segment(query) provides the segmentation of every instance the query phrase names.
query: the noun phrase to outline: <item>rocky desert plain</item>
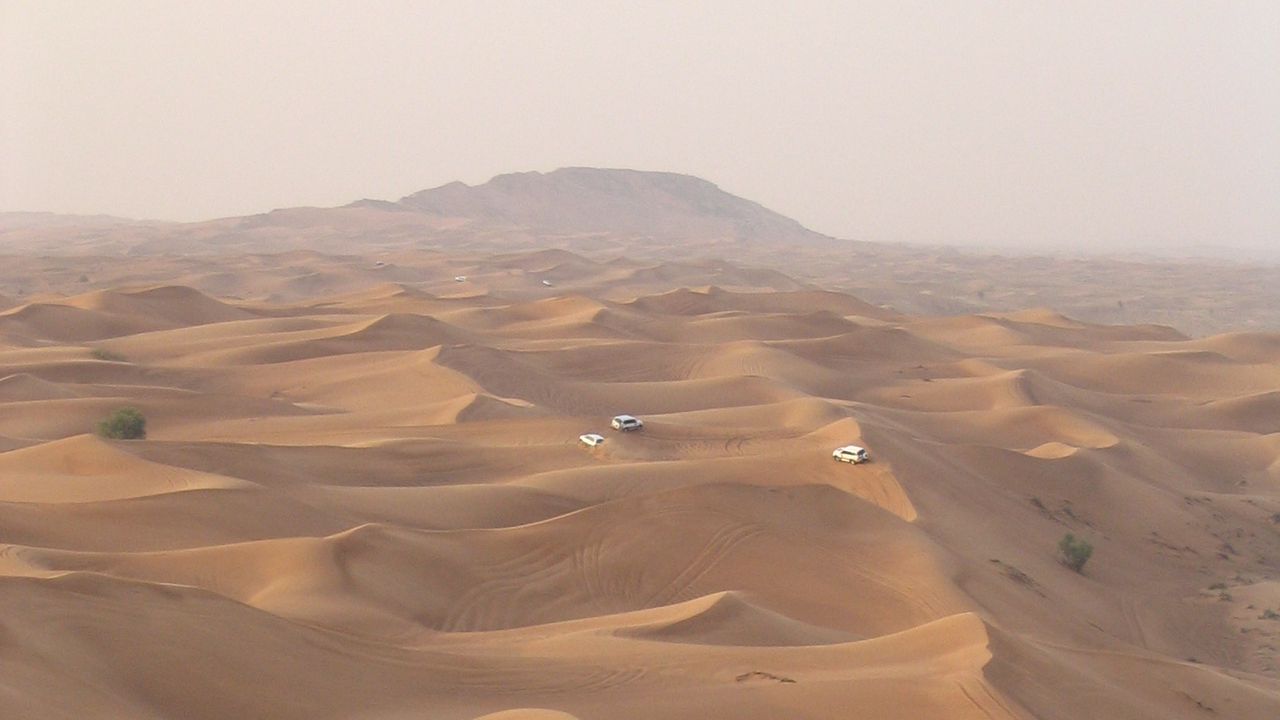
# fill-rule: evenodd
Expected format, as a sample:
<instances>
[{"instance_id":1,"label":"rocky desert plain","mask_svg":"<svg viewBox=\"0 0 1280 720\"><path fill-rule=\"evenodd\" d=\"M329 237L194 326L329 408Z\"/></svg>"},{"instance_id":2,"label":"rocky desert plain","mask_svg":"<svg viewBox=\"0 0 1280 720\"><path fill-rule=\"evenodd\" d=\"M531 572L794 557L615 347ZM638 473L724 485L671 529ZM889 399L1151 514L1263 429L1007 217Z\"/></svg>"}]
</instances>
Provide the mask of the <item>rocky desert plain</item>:
<instances>
[{"instance_id":1,"label":"rocky desert plain","mask_svg":"<svg viewBox=\"0 0 1280 720\"><path fill-rule=\"evenodd\" d=\"M1280 717L1280 304L1274 267L1216 262L981 256L828 238L702 181L672 174L580 169L502 176L483 186L450 185L403 198L184 224L31 214L0 216L0 717L22 719L523 720L652 718L1270 720ZM93 434L98 422L118 408L137 407L147 419L146 439L116 441ZM1079 573L1061 563L1057 543L1068 532L1093 544L1094 554ZM869 448L870 463L833 463L832 449L851 443ZM619 434L608 423L619 412L642 417L644 430ZM588 431L606 436L597 448L577 441Z\"/></svg>"}]
</instances>

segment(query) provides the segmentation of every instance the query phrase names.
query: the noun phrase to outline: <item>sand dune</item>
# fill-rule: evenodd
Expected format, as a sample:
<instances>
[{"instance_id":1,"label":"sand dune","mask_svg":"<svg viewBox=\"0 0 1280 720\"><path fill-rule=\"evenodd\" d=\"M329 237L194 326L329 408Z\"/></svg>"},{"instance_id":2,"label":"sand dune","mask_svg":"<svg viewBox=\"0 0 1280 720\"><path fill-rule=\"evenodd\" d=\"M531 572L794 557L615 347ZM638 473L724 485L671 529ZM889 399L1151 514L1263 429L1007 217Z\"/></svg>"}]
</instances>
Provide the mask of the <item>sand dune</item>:
<instances>
[{"instance_id":1,"label":"sand dune","mask_svg":"<svg viewBox=\"0 0 1280 720\"><path fill-rule=\"evenodd\" d=\"M916 318L780 275L701 260L598 259L557 248L490 256L482 243L443 252L404 245L423 231L503 235L496 222L546 220L535 208L495 211L487 226L447 215L487 197L533 202L528 178L513 178L478 194L448 187L396 203L361 202L334 215L306 208L185 228L189 248L281 246L325 216L336 224L317 248L376 222L383 242L359 257L304 253L186 258L139 255L115 284L29 298L0 315L0 717L170 720L239 717L500 720L627 718L1233 718L1271 720L1280 714L1280 623L1280 534L1280 339L1255 332L1190 339L1162 326L1099 326L1047 311ZM128 404L148 416L147 440L109 440L89 434L108 412ZM1096 553L1080 574L1060 563L1056 544L1067 531L1092 542ZM871 463L834 463L832 449L849 443L870 449ZM642 432L613 432L609 418L624 411L644 417ZM589 229L609 203L595 195L573 222ZM144 245L169 231L134 226ZM586 431L606 435L597 448L577 442ZM700 190L675 183L672 198Z\"/></svg>"},{"instance_id":2,"label":"sand dune","mask_svg":"<svg viewBox=\"0 0 1280 720\"><path fill-rule=\"evenodd\" d=\"M1217 353L1241 362L1251 362L1274 363L1280 360L1280 335L1273 333L1268 334L1254 333L1230 333L1215 336L1187 343L1188 347L1193 347Z\"/></svg>"},{"instance_id":3,"label":"sand dune","mask_svg":"<svg viewBox=\"0 0 1280 720\"><path fill-rule=\"evenodd\" d=\"M214 299L189 287L175 286L159 286L136 290L120 291L101 291L66 299L63 304L84 309L166 322L179 326L190 326L252 318L253 314Z\"/></svg>"},{"instance_id":4,"label":"sand dune","mask_svg":"<svg viewBox=\"0 0 1280 720\"><path fill-rule=\"evenodd\" d=\"M1197 350L1164 350L1159 352L1082 356L1072 353L1032 360L1029 364L1068 384L1115 394L1156 394L1210 398L1226 394L1232 395L1266 391L1275 388L1280 381L1280 371L1275 364L1235 362L1220 354Z\"/></svg>"},{"instance_id":5,"label":"sand dune","mask_svg":"<svg viewBox=\"0 0 1280 720\"><path fill-rule=\"evenodd\" d=\"M47 381L28 373L14 373L0 379L0 398L5 402L19 402L60 399L67 399L77 397L77 393L62 384Z\"/></svg>"},{"instance_id":6,"label":"sand dune","mask_svg":"<svg viewBox=\"0 0 1280 720\"><path fill-rule=\"evenodd\" d=\"M617 631L621 635L649 640L712 645L749 646L810 646L845 642L856 639L848 634L806 624L754 604L737 591L725 591L674 606L661 617Z\"/></svg>"},{"instance_id":7,"label":"sand dune","mask_svg":"<svg viewBox=\"0 0 1280 720\"><path fill-rule=\"evenodd\" d=\"M807 339L778 341L773 344L815 362L845 368L860 362L874 362L893 361L919 363L926 362L933 363L959 359L960 356L946 348L925 340L901 328L893 327L872 327L862 326L835 336Z\"/></svg>"},{"instance_id":8,"label":"sand dune","mask_svg":"<svg viewBox=\"0 0 1280 720\"><path fill-rule=\"evenodd\" d=\"M731 311L758 313L807 313L819 309L842 316L860 316L879 319L892 319L896 315L892 311L869 304L848 295L817 291L804 291L761 293L741 293L729 292L713 286L702 289L678 289L665 293L637 298L631 304L641 310L672 315L692 316Z\"/></svg>"},{"instance_id":9,"label":"sand dune","mask_svg":"<svg viewBox=\"0 0 1280 720\"><path fill-rule=\"evenodd\" d=\"M0 454L0 502L92 502L201 489L244 488L248 483L215 475L154 464L117 450L103 440L90 436L78 436Z\"/></svg>"},{"instance_id":10,"label":"sand dune","mask_svg":"<svg viewBox=\"0 0 1280 720\"><path fill-rule=\"evenodd\" d=\"M503 629L667 605L690 597L742 588L803 623L820 622L863 637L911 626L938 613L963 609L960 599L931 577L931 564L912 557L909 548L920 542L909 533L892 543L889 523L855 507L817 510L821 494L800 487L777 495L798 517L761 516L773 494L749 488L704 486L634 501L621 501L498 532L416 533L370 524L319 540L285 539L229 546L124 556L28 551L32 561L50 572L89 571L167 584L198 586L291 619L363 635L402 637L416 629L471 631ZM843 531L805 553L796 534L812 533L814 520L834 529L855 518L861 531ZM869 541L903 549L870 561L839 561L841 553ZM825 565L826 585L797 596L794 580L817 571ZM858 607L841 607L842 589L855 579L862 585ZM760 637L785 636L785 621L755 613L765 625L783 623ZM762 577L754 568L789 555L791 561ZM465 564L455 552L464 545L480 554ZM699 510L690 499L714 498L712 511ZM683 524L696 526L677 535L662 530ZM646 539L646 553L635 552ZM646 513L634 513L637 501Z\"/></svg>"},{"instance_id":11,"label":"sand dune","mask_svg":"<svg viewBox=\"0 0 1280 720\"><path fill-rule=\"evenodd\" d=\"M78 343L177 326L173 323L160 319L136 317L49 303L32 303L0 313L0 336L25 344L39 344L43 342Z\"/></svg>"},{"instance_id":12,"label":"sand dune","mask_svg":"<svg viewBox=\"0 0 1280 720\"><path fill-rule=\"evenodd\" d=\"M1038 405L1040 398L1053 394L1046 391L1047 380L1033 371L1022 369L1007 371L994 369L987 374L971 377L932 378L928 376L926 368L915 368L926 372L920 374L929 382L913 382L910 387L875 388L868 396L879 403L935 412L982 411Z\"/></svg>"},{"instance_id":13,"label":"sand dune","mask_svg":"<svg viewBox=\"0 0 1280 720\"><path fill-rule=\"evenodd\" d=\"M1029 407L1000 408L983 411L968 411L933 413L914 419L914 427L936 439L951 444L979 444L988 443L1012 449L1028 450L1046 443L1054 442L1074 447L1107 448L1118 444L1119 438L1103 426L1086 418L1059 407L1038 405Z\"/></svg>"},{"instance_id":14,"label":"sand dune","mask_svg":"<svg viewBox=\"0 0 1280 720\"><path fill-rule=\"evenodd\" d=\"M1214 410L1220 427L1264 434L1280 433L1280 390L1272 390L1234 398L1230 398L1211 402L1208 406Z\"/></svg>"},{"instance_id":15,"label":"sand dune","mask_svg":"<svg viewBox=\"0 0 1280 720\"><path fill-rule=\"evenodd\" d=\"M275 342L254 344L250 346L221 352L213 351L201 361L209 363L245 365L259 365L286 362L351 353L415 350L466 340L466 335L448 324L430 317L412 314L395 314L375 317L316 331L303 331Z\"/></svg>"}]
</instances>

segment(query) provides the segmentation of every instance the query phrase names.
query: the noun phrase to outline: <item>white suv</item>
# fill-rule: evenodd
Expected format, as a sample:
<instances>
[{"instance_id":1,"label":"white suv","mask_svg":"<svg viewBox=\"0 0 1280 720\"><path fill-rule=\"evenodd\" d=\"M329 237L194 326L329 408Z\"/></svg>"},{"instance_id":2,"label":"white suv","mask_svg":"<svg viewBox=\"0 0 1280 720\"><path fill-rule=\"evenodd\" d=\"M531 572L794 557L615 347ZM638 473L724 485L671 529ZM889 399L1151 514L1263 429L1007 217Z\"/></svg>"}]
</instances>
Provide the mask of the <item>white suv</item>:
<instances>
[{"instance_id":1,"label":"white suv","mask_svg":"<svg viewBox=\"0 0 1280 720\"><path fill-rule=\"evenodd\" d=\"M834 460L840 462L847 462L853 464L857 464L869 461L869 456L867 452L864 448L853 445L849 445L835 449L832 454Z\"/></svg>"},{"instance_id":2,"label":"white suv","mask_svg":"<svg viewBox=\"0 0 1280 720\"><path fill-rule=\"evenodd\" d=\"M643 429L644 424L641 420L633 416L624 414L617 416L612 419L611 425L614 429L622 431L630 431Z\"/></svg>"}]
</instances>

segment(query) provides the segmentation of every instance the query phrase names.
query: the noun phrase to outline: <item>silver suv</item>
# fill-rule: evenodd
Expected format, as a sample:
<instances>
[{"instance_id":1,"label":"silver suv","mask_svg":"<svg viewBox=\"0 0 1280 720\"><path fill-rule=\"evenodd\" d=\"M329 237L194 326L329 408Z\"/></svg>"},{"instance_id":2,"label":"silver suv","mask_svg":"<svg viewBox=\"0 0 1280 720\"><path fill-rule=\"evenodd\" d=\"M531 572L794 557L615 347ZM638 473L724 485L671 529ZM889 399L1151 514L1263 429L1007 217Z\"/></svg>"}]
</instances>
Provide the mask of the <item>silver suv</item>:
<instances>
[{"instance_id":1,"label":"silver suv","mask_svg":"<svg viewBox=\"0 0 1280 720\"><path fill-rule=\"evenodd\" d=\"M644 424L641 420L631 415L616 415L612 420L611 425L614 429L622 431L630 431L643 429Z\"/></svg>"},{"instance_id":2,"label":"silver suv","mask_svg":"<svg viewBox=\"0 0 1280 720\"><path fill-rule=\"evenodd\" d=\"M854 464L858 464L866 462L870 459L868 453L864 448L853 445L849 445L835 449L832 454L835 461L846 462Z\"/></svg>"}]
</instances>

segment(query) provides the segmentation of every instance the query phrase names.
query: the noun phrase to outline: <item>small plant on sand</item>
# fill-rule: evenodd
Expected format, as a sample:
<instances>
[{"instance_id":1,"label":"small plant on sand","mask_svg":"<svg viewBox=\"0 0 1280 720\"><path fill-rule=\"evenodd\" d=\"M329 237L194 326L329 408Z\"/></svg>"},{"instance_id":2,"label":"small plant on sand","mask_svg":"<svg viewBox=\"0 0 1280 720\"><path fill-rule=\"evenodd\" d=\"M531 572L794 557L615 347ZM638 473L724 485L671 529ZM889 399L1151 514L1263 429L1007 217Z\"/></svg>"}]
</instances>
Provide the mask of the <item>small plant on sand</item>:
<instances>
[{"instance_id":1,"label":"small plant on sand","mask_svg":"<svg viewBox=\"0 0 1280 720\"><path fill-rule=\"evenodd\" d=\"M146 420L140 411L131 407L125 407L117 410L98 424L97 431L100 436L111 439L142 439L146 437Z\"/></svg>"},{"instance_id":2,"label":"small plant on sand","mask_svg":"<svg viewBox=\"0 0 1280 720\"><path fill-rule=\"evenodd\" d=\"M1085 540L1076 538L1073 534L1067 533L1059 542L1058 547L1062 561L1065 565L1078 573L1082 572L1083 567L1091 557L1093 550L1093 546Z\"/></svg>"},{"instance_id":3,"label":"small plant on sand","mask_svg":"<svg viewBox=\"0 0 1280 720\"><path fill-rule=\"evenodd\" d=\"M101 348L94 348L91 352L91 356L95 359L106 361L121 362L125 362L125 357L117 353Z\"/></svg>"}]
</instances>

